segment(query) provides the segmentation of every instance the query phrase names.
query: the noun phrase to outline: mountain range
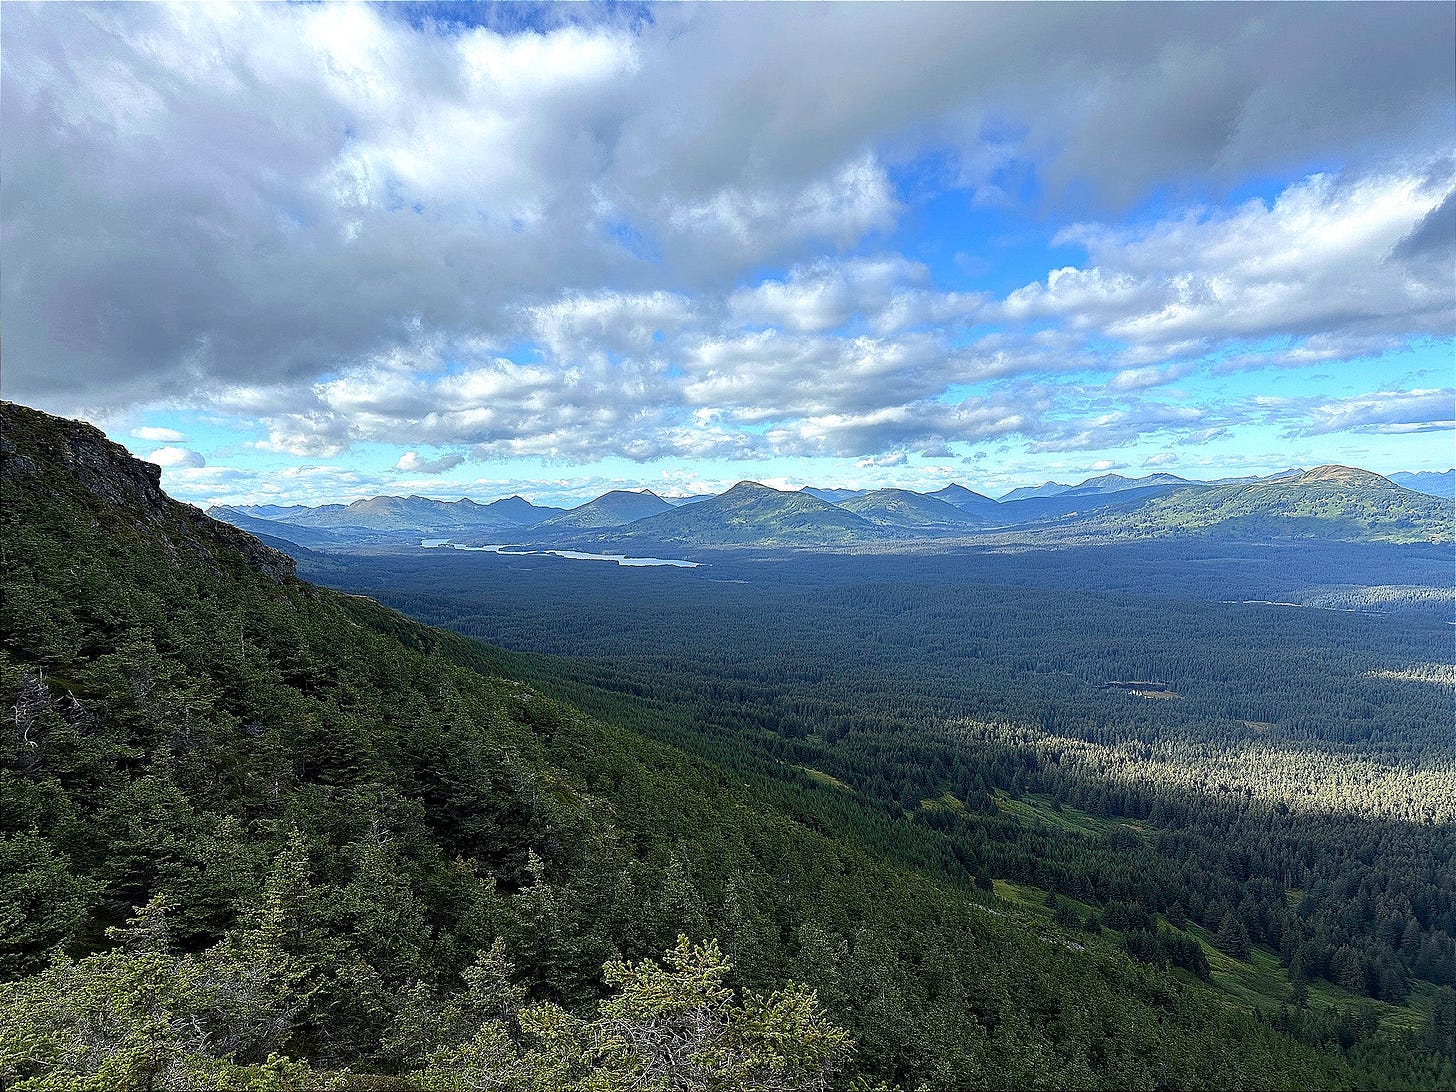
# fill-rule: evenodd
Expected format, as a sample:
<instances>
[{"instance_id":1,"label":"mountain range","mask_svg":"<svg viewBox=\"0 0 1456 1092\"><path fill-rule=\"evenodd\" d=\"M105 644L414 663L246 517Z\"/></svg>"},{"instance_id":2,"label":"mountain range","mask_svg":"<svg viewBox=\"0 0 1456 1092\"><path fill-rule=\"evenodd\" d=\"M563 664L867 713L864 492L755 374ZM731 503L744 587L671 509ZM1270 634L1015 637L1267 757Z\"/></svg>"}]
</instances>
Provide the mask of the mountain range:
<instances>
[{"instance_id":1,"label":"mountain range","mask_svg":"<svg viewBox=\"0 0 1456 1092\"><path fill-rule=\"evenodd\" d=\"M1449 499L1456 498L1456 468L1442 472L1396 472L1389 476L1392 481L1406 488Z\"/></svg>"},{"instance_id":2,"label":"mountain range","mask_svg":"<svg viewBox=\"0 0 1456 1092\"><path fill-rule=\"evenodd\" d=\"M614 490L569 510L536 505L516 495L484 505L468 499L449 502L420 497L376 497L344 505L215 507L209 513L246 530L316 549L371 542L399 544L420 535L474 545L506 539L520 544L839 547L991 533L1056 531L1127 538L1178 535L1269 535L1379 541L1449 541L1452 537L1452 509L1438 497L1452 475L1405 475L1421 491L1358 468L1326 467L1259 477L1201 482L1161 473L1135 479L1108 473L1071 486L1055 483L1013 490L997 501L955 483L928 494L893 488L863 491L809 487L791 491L745 481L720 495L669 500L649 491Z\"/></svg>"}]
</instances>

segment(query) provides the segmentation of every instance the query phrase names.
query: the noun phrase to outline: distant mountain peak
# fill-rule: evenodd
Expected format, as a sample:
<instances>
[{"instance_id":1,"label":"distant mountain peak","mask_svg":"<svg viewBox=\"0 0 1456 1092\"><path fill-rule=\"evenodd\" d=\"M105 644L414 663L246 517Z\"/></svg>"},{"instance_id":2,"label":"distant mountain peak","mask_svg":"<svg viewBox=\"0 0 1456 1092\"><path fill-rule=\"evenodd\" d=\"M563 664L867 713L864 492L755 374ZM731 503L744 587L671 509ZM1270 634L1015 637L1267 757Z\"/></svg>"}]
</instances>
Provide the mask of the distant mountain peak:
<instances>
[{"instance_id":1,"label":"distant mountain peak","mask_svg":"<svg viewBox=\"0 0 1456 1092\"><path fill-rule=\"evenodd\" d=\"M1049 480L1038 486L1032 487L1023 486L1011 490L1000 498L1001 502L1056 496L1074 487L1054 482Z\"/></svg>"},{"instance_id":2,"label":"distant mountain peak","mask_svg":"<svg viewBox=\"0 0 1456 1092\"><path fill-rule=\"evenodd\" d=\"M782 491L755 481L744 480L737 483L720 496L727 497L731 496L760 495L770 493L777 493Z\"/></svg>"},{"instance_id":3,"label":"distant mountain peak","mask_svg":"<svg viewBox=\"0 0 1456 1092\"><path fill-rule=\"evenodd\" d=\"M672 505L649 489L637 490L614 489L538 525L539 530L549 533L571 532L615 528L673 509Z\"/></svg>"}]
</instances>

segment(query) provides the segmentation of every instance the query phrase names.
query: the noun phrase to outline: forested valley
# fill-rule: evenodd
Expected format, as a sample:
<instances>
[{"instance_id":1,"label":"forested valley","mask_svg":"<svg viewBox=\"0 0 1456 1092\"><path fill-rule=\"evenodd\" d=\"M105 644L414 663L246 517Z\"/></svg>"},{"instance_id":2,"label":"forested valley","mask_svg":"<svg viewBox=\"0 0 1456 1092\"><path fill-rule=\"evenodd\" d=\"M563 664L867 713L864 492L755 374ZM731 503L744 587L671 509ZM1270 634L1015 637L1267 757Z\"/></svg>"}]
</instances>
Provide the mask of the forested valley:
<instances>
[{"instance_id":1,"label":"forested valley","mask_svg":"<svg viewBox=\"0 0 1456 1092\"><path fill-rule=\"evenodd\" d=\"M1450 593L1447 550L1343 544L1078 545L1029 551L1010 544L945 554L701 551L702 569L626 570L541 556L361 556L327 577L418 617L518 651L512 669L601 717L652 734L736 770L801 821L963 888L979 888L1045 911L1052 921L1113 941L1149 966L1180 968L1299 1035L1359 1052L1393 1050L1389 1034L1417 1030L1424 1048L1449 1059L1452 1025L1451 841L1456 783L1451 747Z\"/></svg>"},{"instance_id":2,"label":"forested valley","mask_svg":"<svg viewBox=\"0 0 1456 1092\"><path fill-rule=\"evenodd\" d=\"M1438 619L1227 606L1114 592L984 582L961 558L725 555L697 570L623 570L553 558L442 554L321 558L317 574L351 595L299 581L289 558L160 494L155 473L86 427L3 406L4 748L0 777L0 1081L8 1088L511 1088L1013 1088L1440 1087L1451 1082L1449 766L1439 749L1450 692ZM1389 785L1339 773L1356 757Z\"/></svg>"}]
</instances>

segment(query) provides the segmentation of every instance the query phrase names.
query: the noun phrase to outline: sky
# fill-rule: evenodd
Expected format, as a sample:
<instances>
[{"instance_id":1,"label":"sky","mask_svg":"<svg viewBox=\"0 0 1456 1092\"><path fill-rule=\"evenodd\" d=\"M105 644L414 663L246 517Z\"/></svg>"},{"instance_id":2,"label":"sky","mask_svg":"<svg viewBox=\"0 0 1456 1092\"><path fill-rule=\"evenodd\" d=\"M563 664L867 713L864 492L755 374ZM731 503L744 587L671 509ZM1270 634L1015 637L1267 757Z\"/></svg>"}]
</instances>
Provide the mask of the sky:
<instances>
[{"instance_id":1,"label":"sky","mask_svg":"<svg viewBox=\"0 0 1456 1092\"><path fill-rule=\"evenodd\" d=\"M0 312L4 398L90 421L162 470L168 492L193 504L345 502L380 494L578 503L614 487L702 494L747 478L769 484L935 489L953 481L994 496L1020 485L1162 471L1202 480L1340 462L1383 472L1451 468L1456 339L1456 6L1447 3L642 5L6 4L0 19Z\"/></svg>"}]
</instances>

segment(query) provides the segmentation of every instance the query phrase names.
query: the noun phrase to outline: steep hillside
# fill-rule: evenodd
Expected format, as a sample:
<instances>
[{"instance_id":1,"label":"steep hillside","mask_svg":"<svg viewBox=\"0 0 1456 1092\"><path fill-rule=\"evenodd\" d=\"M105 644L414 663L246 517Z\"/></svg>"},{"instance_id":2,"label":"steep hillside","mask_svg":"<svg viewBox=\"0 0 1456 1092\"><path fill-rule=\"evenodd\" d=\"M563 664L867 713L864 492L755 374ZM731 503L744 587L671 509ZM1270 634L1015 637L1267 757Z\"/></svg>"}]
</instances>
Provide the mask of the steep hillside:
<instances>
[{"instance_id":1,"label":"steep hillside","mask_svg":"<svg viewBox=\"0 0 1456 1092\"><path fill-rule=\"evenodd\" d=\"M803 828L715 766L595 721L502 677L490 650L410 622L370 601L298 582L290 558L160 492L157 472L87 426L0 402L0 526L4 587L0 690L8 727L0 737L0 1082L14 1088L607 1088L599 1074L626 1034L652 1041L668 1011L741 1020L734 1050L754 1049L756 1070L716 1086L822 1088L833 1069L927 1087L1352 1086L1363 1081L1337 1054L1301 1046L1262 1022L1227 1011L1186 974L1134 963L1113 940L1062 928L983 891L939 885ZM674 975L604 964L668 951L679 934L719 938L735 988L769 991L796 977L820 988L818 1002L799 989L739 1010L664 1009L663 990L714 959L679 950ZM606 1045L584 1020L614 983L624 988ZM859 1046L846 1057L831 1019L849 1029Z\"/></svg>"},{"instance_id":2,"label":"steep hillside","mask_svg":"<svg viewBox=\"0 0 1456 1092\"><path fill-rule=\"evenodd\" d=\"M802 492L785 492L752 482L741 482L719 496L639 521L610 540L618 542L642 541L682 545L710 545L834 546L871 541L884 538L887 531L839 507Z\"/></svg>"},{"instance_id":3,"label":"steep hillside","mask_svg":"<svg viewBox=\"0 0 1456 1092\"><path fill-rule=\"evenodd\" d=\"M1154 499L1131 511L1090 518L1088 528L1126 536L1192 534L1271 538L1310 537L1376 542L1447 542L1453 539L1451 506L1436 498L1401 487L1379 475L1361 469L1339 466L1322 466L1289 478L1208 488L1181 490Z\"/></svg>"}]
</instances>

